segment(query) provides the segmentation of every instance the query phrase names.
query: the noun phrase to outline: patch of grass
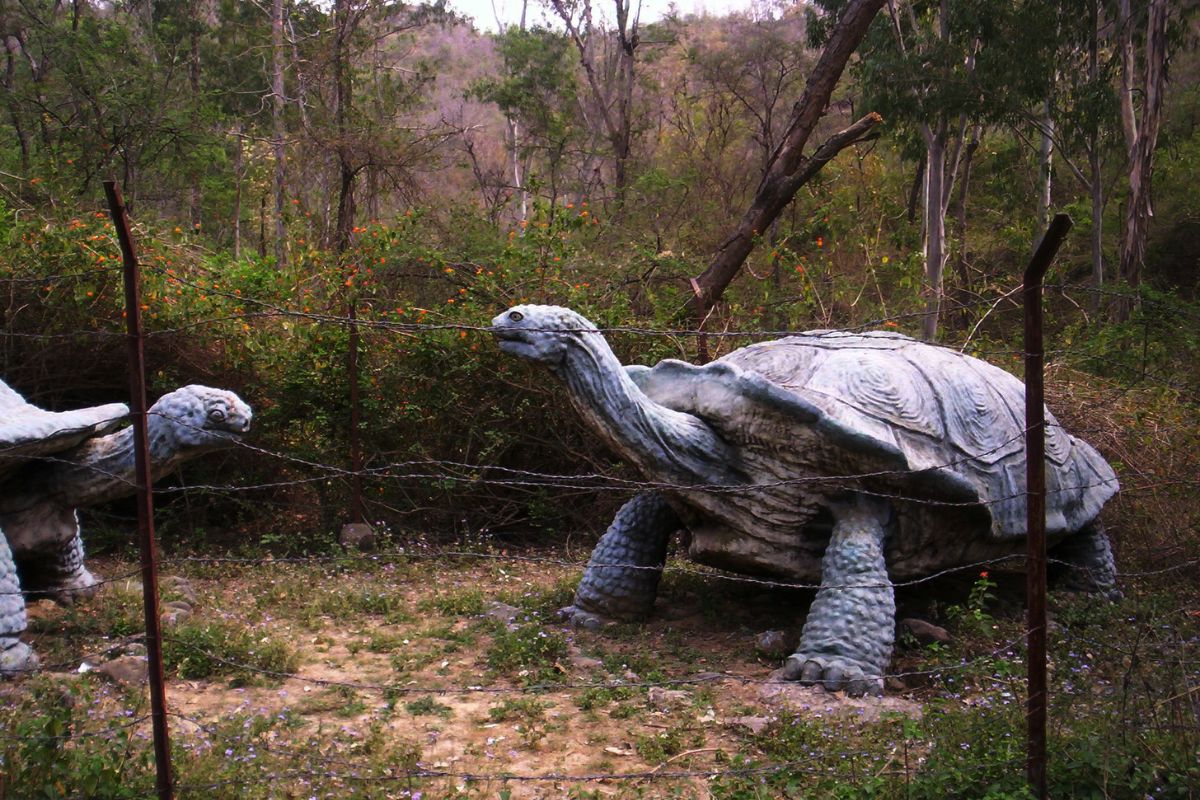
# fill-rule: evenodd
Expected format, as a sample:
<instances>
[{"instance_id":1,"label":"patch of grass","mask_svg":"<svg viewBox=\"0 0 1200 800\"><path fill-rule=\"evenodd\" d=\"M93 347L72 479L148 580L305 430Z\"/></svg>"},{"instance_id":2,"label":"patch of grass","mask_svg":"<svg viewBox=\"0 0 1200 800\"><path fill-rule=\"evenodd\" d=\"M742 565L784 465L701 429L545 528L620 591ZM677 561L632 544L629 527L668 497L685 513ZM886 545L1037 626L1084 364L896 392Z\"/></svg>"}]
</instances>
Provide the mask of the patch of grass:
<instances>
[{"instance_id":1,"label":"patch of grass","mask_svg":"<svg viewBox=\"0 0 1200 800\"><path fill-rule=\"evenodd\" d=\"M374 631L369 634L366 646L369 651L375 653L390 653L404 646L405 638L403 635L380 631Z\"/></svg>"},{"instance_id":2,"label":"patch of grass","mask_svg":"<svg viewBox=\"0 0 1200 800\"><path fill-rule=\"evenodd\" d=\"M294 673L299 665L299 656L288 644L269 636L263 636L239 624L227 621L189 621L169 629L163 644L164 667L182 679L195 679L228 678L238 683L249 683L278 680L276 676L263 673Z\"/></svg>"},{"instance_id":3,"label":"patch of grass","mask_svg":"<svg viewBox=\"0 0 1200 800\"><path fill-rule=\"evenodd\" d=\"M415 700L405 703L405 709L411 714L415 716L437 716L447 720L453 713L451 708L437 701L431 696L426 695Z\"/></svg>"},{"instance_id":4,"label":"patch of grass","mask_svg":"<svg viewBox=\"0 0 1200 800\"><path fill-rule=\"evenodd\" d=\"M550 618L560 609L571 604L581 576L576 574L557 578L551 585L527 589L520 592L506 592L501 595L501 601L535 614L543 618Z\"/></svg>"},{"instance_id":5,"label":"patch of grass","mask_svg":"<svg viewBox=\"0 0 1200 800\"><path fill-rule=\"evenodd\" d=\"M304 696L294 709L296 713L304 715L312 715L328 713L333 713L337 716L345 718L355 717L367 710L367 706L357 690L349 686L331 686L320 692Z\"/></svg>"},{"instance_id":6,"label":"patch of grass","mask_svg":"<svg viewBox=\"0 0 1200 800\"><path fill-rule=\"evenodd\" d=\"M521 625L511 630L497 624L492 643L486 654L487 666L496 673L526 678L528 682L542 682L561 679L563 673L556 663L567 656L567 642L561 633L548 631L536 624Z\"/></svg>"},{"instance_id":7,"label":"patch of grass","mask_svg":"<svg viewBox=\"0 0 1200 800\"><path fill-rule=\"evenodd\" d=\"M667 676L663 671L662 660L653 655L634 653L608 653L601 656L604 667L612 674L623 675L627 672L633 672L642 681L651 682L667 680Z\"/></svg>"},{"instance_id":8,"label":"patch of grass","mask_svg":"<svg viewBox=\"0 0 1200 800\"><path fill-rule=\"evenodd\" d=\"M671 728L667 730L649 734L636 734L634 743L637 753L646 762L652 764L659 764L685 750L685 731L681 728Z\"/></svg>"},{"instance_id":9,"label":"patch of grass","mask_svg":"<svg viewBox=\"0 0 1200 800\"><path fill-rule=\"evenodd\" d=\"M536 721L544 719L546 709L550 707L549 703L542 702L532 697L518 697L516 698L507 698L497 705L491 707L488 711L488 720L494 723L520 721Z\"/></svg>"},{"instance_id":10,"label":"patch of grass","mask_svg":"<svg viewBox=\"0 0 1200 800\"><path fill-rule=\"evenodd\" d=\"M632 698L635 693L632 688L617 686L613 687L592 687L582 691L576 697L576 706L584 711L591 711L611 705L612 703Z\"/></svg>"},{"instance_id":11,"label":"patch of grass","mask_svg":"<svg viewBox=\"0 0 1200 800\"><path fill-rule=\"evenodd\" d=\"M342 618L364 615L380 616L390 623L397 624L415 621L404 597L389 589L372 586L350 586L342 585L319 593L310 601L310 605L315 613Z\"/></svg>"},{"instance_id":12,"label":"patch of grass","mask_svg":"<svg viewBox=\"0 0 1200 800\"><path fill-rule=\"evenodd\" d=\"M540 746L546 735L546 710L551 705L530 697L504 699L502 703L489 709L488 717L491 722L506 722L515 723L514 728L520 734L523 746L532 750Z\"/></svg>"},{"instance_id":13,"label":"patch of grass","mask_svg":"<svg viewBox=\"0 0 1200 800\"><path fill-rule=\"evenodd\" d=\"M485 599L482 591L477 586L464 589L441 593L418 602L418 609L426 612L435 611L445 616L459 617L466 616L477 616L483 613L485 606Z\"/></svg>"}]
</instances>

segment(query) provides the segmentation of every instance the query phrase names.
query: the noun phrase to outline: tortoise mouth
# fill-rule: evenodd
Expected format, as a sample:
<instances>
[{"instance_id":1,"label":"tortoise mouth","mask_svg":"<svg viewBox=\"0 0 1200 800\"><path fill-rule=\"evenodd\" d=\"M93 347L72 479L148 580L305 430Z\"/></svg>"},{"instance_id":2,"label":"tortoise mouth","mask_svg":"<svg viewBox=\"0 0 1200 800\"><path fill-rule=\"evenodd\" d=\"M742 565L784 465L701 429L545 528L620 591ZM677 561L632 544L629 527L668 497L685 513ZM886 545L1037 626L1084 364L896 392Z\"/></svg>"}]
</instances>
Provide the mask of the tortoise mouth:
<instances>
[{"instance_id":1,"label":"tortoise mouth","mask_svg":"<svg viewBox=\"0 0 1200 800\"><path fill-rule=\"evenodd\" d=\"M561 356L546 338L530 331L503 325L496 325L491 329L501 351L507 354L538 363L552 364L561 360Z\"/></svg>"}]
</instances>

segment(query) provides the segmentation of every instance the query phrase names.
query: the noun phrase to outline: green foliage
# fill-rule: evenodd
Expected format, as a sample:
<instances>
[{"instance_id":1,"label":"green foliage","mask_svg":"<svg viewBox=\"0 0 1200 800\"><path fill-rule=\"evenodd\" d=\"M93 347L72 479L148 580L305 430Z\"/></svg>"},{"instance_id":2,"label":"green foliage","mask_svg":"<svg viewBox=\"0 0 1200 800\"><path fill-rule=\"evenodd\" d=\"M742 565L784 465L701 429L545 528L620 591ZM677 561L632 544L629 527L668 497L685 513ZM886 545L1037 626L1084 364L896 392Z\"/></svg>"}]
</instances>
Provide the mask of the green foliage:
<instances>
[{"instance_id":1,"label":"green foliage","mask_svg":"<svg viewBox=\"0 0 1200 800\"><path fill-rule=\"evenodd\" d=\"M287 644L273 637L232 622L188 620L171 628L168 635L164 637L163 660L165 668L183 679L227 678L239 684L279 681L281 677L275 673L294 673L299 663L297 653Z\"/></svg>"},{"instance_id":2,"label":"green foliage","mask_svg":"<svg viewBox=\"0 0 1200 800\"><path fill-rule=\"evenodd\" d=\"M452 714L452 709L448 706L439 702L430 696L426 695L405 704L406 711L415 716L436 716L444 718L449 718Z\"/></svg>"},{"instance_id":3,"label":"green foliage","mask_svg":"<svg viewBox=\"0 0 1200 800\"><path fill-rule=\"evenodd\" d=\"M997 584L989 578L988 571L982 571L972 586L964 606L953 605L947 609L947 615L950 620L967 629L973 634L990 635L994 632L993 618L989 610L995 599L993 592Z\"/></svg>"},{"instance_id":4,"label":"green foliage","mask_svg":"<svg viewBox=\"0 0 1200 800\"><path fill-rule=\"evenodd\" d=\"M1 746L0 791L31 800L52 800L80 796L105 800L146 797L154 792L150 749L123 720L105 720L112 728L102 737L81 729L92 712L96 699L86 684L79 682L63 683L55 680L35 678L29 682L23 700L3 713L5 735Z\"/></svg>"},{"instance_id":5,"label":"green foliage","mask_svg":"<svg viewBox=\"0 0 1200 800\"><path fill-rule=\"evenodd\" d=\"M497 673L522 679L526 683L536 683L559 680L563 673L557 668L557 663L567 655L567 642L561 633L547 630L536 622L518 625L511 630L500 624L496 625L492 642L485 655L487 666Z\"/></svg>"}]
</instances>

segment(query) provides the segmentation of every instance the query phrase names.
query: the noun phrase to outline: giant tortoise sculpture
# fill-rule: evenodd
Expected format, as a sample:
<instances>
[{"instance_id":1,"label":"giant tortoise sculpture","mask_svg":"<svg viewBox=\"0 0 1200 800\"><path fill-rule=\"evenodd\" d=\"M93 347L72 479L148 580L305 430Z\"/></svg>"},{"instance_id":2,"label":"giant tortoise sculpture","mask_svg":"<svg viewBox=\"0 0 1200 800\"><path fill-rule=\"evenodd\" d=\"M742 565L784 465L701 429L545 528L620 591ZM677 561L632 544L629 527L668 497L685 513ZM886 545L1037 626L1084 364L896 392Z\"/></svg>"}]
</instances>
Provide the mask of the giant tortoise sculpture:
<instances>
[{"instance_id":1,"label":"giant tortoise sculpture","mask_svg":"<svg viewBox=\"0 0 1200 800\"><path fill-rule=\"evenodd\" d=\"M18 638L26 627L26 595L45 596L65 603L93 591L98 581L86 568L76 509L136 493L133 428L117 429L128 419L128 408L121 403L57 413L35 407L0 380L0 676L36 669L38 661L32 649ZM152 472L155 479L169 473L183 461L231 444L250 428L251 409L233 392L191 384L163 396L149 409L147 424Z\"/></svg>"},{"instance_id":2,"label":"giant tortoise sculpture","mask_svg":"<svg viewBox=\"0 0 1200 800\"><path fill-rule=\"evenodd\" d=\"M571 403L588 424L652 483L623 506L596 547L568 612L577 622L644 617L653 605L670 537L681 528L690 533L688 553L696 561L731 571L819 585L796 650L786 661L780 676L855 693L881 693L894 642L894 583L1025 552L1026 525L1023 383L1004 370L972 357L892 332L813 331L747 346L702 367L667 359L652 367L622 366L594 324L567 308L520 304L494 318L492 330L502 351L545 366L564 383ZM1094 448L1064 431L1046 411L1047 534L1055 557L1070 564L1071 580L1086 589L1115 596L1115 567L1109 542L1097 516L1119 486L1113 470Z\"/></svg>"}]
</instances>

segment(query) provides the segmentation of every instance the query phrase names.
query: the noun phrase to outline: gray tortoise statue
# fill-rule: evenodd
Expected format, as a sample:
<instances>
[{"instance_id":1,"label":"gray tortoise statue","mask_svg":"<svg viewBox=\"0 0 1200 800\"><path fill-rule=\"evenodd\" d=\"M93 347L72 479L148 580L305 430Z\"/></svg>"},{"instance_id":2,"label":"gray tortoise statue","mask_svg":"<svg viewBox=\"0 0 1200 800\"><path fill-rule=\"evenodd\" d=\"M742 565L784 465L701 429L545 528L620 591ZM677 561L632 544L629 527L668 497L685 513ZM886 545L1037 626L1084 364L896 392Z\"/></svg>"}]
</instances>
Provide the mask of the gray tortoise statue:
<instances>
[{"instance_id":1,"label":"gray tortoise statue","mask_svg":"<svg viewBox=\"0 0 1200 800\"><path fill-rule=\"evenodd\" d=\"M66 603L93 590L97 582L85 565L76 509L135 493L133 432L131 426L110 434L127 420L128 408L121 403L65 412L49 412L31 405L4 383L0 381L0 676L36 669L38 661L31 648L18 638L26 628L25 596L30 594L43 595ZM183 461L231 444L251 427L251 409L232 392L192 384L165 395L149 409L148 422L152 472L155 479L170 472Z\"/></svg>"},{"instance_id":2,"label":"gray tortoise statue","mask_svg":"<svg viewBox=\"0 0 1200 800\"><path fill-rule=\"evenodd\" d=\"M637 495L622 507L593 553L568 613L578 622L641 618L652 609L670 536L680 528L690 532L689 557L734 572L819 584L796 651L784 663L781 676L856 694L881 693L894 642L894 583L1025 551L1024 393L1019 379L983 361L891 332L812 331L739 349L703 367L666 359L654 367L622 366L593 324L567 308L520 304L494 318L492 329L502 351L544 365L564 383L574 408L613 448L658 487ZM1096 517L1119 486L1112 469L1090 445L1066 433L1047 411L1047 529L1054 556L1071 564L1071 579L1082 588L1115 596L1115 568L1109 542Z\"/></svg>"}]
</instances>

